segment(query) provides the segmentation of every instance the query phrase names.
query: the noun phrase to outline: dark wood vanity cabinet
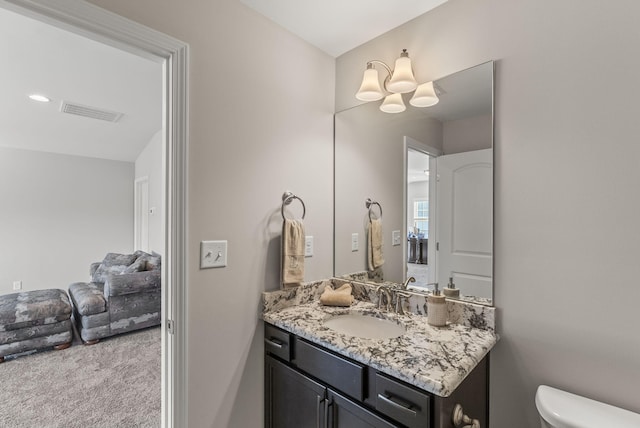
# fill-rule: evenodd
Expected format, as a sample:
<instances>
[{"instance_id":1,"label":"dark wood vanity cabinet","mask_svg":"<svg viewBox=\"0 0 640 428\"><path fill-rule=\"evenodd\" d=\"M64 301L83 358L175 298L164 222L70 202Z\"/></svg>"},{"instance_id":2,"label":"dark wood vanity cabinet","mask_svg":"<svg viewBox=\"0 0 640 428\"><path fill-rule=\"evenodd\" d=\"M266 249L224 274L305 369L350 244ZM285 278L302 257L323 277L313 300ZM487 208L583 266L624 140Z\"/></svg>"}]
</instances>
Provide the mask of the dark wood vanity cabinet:
<instances>
[{"instance_id":1,"label":"dark wood vanity cabinet","mask_svg":"<svg viewBox=\"0 0 640 428\"><path fill-rule=\"evenodd\" d=\"M453 407L459 402L469 416L479 420L481 427L488 427L488 374L486 358L473 370L449 398L439 397L414 387L362 364L339 355L271 325L265 323L265 428L388 428L396 427L421 428L455 428L452 419Z\"/></svg>"}]
</instances>

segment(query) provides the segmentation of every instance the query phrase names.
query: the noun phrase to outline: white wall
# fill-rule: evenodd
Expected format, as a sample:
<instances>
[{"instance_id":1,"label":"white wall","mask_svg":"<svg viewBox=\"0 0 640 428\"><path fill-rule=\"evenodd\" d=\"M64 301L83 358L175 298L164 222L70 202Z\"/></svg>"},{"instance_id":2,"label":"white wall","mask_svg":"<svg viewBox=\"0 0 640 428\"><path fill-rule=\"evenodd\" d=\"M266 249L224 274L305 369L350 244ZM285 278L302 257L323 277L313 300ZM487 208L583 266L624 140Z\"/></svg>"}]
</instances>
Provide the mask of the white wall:
<instances>
[{"instance_id":1,"label":"white wall","mask_svg":"<svg viewBox=\"0 0 640 428\"><path fill-rule=\"evenodd\" d=\"M492 126L491 115L481 115L467 118L454 120L443 122L443 150L444 154L450 154L492 148L492 143L491 139L492 133Z\"/></svg>"},{"instance_id":2,"label":"white wall","mask_svg":"<svg viewBox=\"0 0 640 428\"><path fill-rule=\"evenodd\" d=\"M149 214L149 251L154 251L160 254L165 254L164 249L165 238L164 233L164 167L164 147L162 139L162 130L158 130L153 136L135 161L135 179L146 177L148 180L148 188L149 196L148 207L154 212Z\"/></svg>"},{"instance_id":3,"label":"white wall","mask_svg":"<svg viewBox=\"0 0 640 428\"><path fill-rule=\"evenodd\" d=\"M71 282L88 280L90 263L101 260L107 252L131 252L133 245L133 163L6 148L0 148L0 294L13 293L12 281L23 280L23 290L54 288L66 289Z\"/></svg>"},{"instance_id":4,"label":"white wall","mask_svg":"<svg viewBox=\"0 0 640 428\"><path fill-rule=\"evenodd\" d=\"M605 3L594 0L537 1L485 0L451 0L436 9L338 58L336 80L337 111L356 104L353 98L367 60L374 58L391 62L404 47L410 52L418 80L427 81L493 59L497 60L496 80L495 197L495 295L501 339L491 355L491 427L540 427L533 399L538 384L548 384L640 412L637 389L640 379L640 344L636 309L640 298L640 246L640 190L640 152L637 101L640 97L640 56L635 54L640 44L639 26L640 2L629 0Z\"/></svg>"},{"instance_id":5,"label":"white wall","mask_svg":"<svg viewBox=\"0 0 640 428\"><path fill-rule=\"evenodd\" d=\"M283 191L291 190L303 199L307 207L306 233L314 236L315 256L306 259L306 280L319 279L332 275L333 224L332 187L332 152L335 60L282 29L235 0L162 2L151 0L92 0L96 4L175 37L190 44L190 111L188 247L188 380L189 427L261 427L263 423L263 327L259 318L261 291L279 287L279 242L282 220L280 212ZM228 239L228 267L218 269L198 270L199 241L210 239Z\"/></svg>"}]
</instances>

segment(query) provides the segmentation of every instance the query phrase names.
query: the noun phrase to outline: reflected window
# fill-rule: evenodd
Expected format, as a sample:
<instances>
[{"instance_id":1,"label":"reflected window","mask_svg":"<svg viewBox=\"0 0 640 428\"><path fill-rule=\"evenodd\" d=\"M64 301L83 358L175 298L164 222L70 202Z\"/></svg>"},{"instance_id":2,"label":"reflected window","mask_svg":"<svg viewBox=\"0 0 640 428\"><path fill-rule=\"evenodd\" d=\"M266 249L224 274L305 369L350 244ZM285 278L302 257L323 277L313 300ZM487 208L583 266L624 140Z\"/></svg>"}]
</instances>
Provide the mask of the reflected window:
<instances>
[{"instance_id":1,"label":"reflected window","mask_svg":"<svg viewBox=\"0 0 640 428\"><path fill-rule=\"evenodd\" d=\"M429 200L414 200L414 212L413 225L417 233L424 234L424 238L428 238L429 204Z\"/></svg>"}]
</instances>

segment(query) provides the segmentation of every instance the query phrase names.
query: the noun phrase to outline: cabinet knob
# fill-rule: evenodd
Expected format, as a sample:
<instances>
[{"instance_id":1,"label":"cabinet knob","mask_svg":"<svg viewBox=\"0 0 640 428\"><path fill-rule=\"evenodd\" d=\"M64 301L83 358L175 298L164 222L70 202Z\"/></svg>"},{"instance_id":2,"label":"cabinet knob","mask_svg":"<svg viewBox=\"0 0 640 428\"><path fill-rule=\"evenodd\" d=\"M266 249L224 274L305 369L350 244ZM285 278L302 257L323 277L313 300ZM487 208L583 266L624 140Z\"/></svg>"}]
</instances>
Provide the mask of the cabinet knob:
<instances>
[{"instance_id":1,"label":"cabinet knob","mask_svg":"<svg viewBox=\"0 0 640 428\"><path fill-rule=\"evenodd\" d=\"M456 404L453 411L452 416L452 420L456 428L481 428L479 420L475 419L472 419L468 416L464 414L464 410L460 404Z\"/></svg>"}]
</instances>

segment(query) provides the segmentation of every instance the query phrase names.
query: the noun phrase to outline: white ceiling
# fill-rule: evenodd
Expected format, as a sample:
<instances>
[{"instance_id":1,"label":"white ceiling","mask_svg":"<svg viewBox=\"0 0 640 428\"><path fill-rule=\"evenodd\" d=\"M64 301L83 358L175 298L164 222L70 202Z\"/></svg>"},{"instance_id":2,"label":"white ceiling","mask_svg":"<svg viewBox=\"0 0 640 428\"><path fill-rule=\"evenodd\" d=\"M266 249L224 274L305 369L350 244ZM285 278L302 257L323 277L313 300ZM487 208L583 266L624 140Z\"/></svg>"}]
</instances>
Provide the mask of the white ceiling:
<instances>
[{"instance_id":1,"label":"white ceiling","mask_svg":"<svg viewBox=\"0 0 640 428\"><path fill-rule=\"evenodd\" d=\"M0 48L3 53L3 65L0 69L0 81L3 85L0 100L0 146L133 162L162 124L162 65L154 62L4 9L0 8ZM364 0L240 0L245 4L333 56L337 56L414 18L445 2L447 0L404 0L400 2ZM114 123L61 113L60 106L63 101L123 113L122 119ZM52 99L50 103L37 103L26 98L31 93L40 93Z\"/></svg>"},{"instance_id":2,"label":"white ceiling","mask_svg":"<svg viewBox=\"0 0 640 428\"><path fill-rule=\"evenodd\" d=\"M0 8L0 50L3 54L0 76L2 87L0 102L0 146L133 162L150 139L162 127L162 65L55 27ZM62 113L59 108L63 100L91 107L123 113L122 119L115 123ZM29 100L27 95L40 92L53 100L48 103L39 103Z\"/></svg>"},{"instance_id":3,"label":"white ceiling","mask_svg":"<svg viewBox=\"0 0 640 428\"><path fill-rule=\"evenodd\" d=\"M245 4L317 47L331 55L336 57L442 4L448 0L385 0L240 0Z\"/></svg>"}]
</instances>

